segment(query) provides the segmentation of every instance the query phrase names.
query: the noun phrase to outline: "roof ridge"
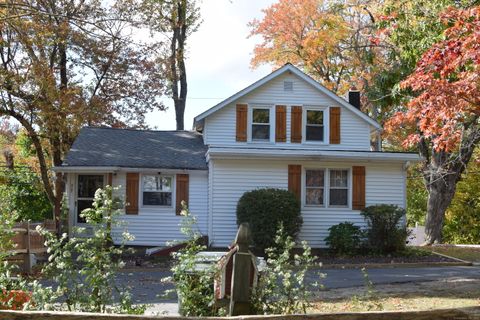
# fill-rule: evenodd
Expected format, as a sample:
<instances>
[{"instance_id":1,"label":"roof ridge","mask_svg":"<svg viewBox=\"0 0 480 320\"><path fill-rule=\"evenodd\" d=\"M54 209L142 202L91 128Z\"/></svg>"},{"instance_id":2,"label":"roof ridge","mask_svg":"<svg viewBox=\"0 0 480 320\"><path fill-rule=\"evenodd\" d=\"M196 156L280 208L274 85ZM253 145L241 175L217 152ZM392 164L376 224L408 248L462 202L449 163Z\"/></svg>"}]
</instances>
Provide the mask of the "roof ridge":
<instances>
[{"instance_id":1,"label":"roof ridge","mask_svg":"<svg viewBox=\"0 0 480 320\"><path fill-rule=\"evenodd\" d=\"M195 130L165 130L145 129L124 128L118 128L102 126L85 126L80 129L99 129L112 130L125 131L146 132L168 132L177 133L175 132L182 133L191 133L200 135L202 134Z\"/></svg>"}]
</instances>

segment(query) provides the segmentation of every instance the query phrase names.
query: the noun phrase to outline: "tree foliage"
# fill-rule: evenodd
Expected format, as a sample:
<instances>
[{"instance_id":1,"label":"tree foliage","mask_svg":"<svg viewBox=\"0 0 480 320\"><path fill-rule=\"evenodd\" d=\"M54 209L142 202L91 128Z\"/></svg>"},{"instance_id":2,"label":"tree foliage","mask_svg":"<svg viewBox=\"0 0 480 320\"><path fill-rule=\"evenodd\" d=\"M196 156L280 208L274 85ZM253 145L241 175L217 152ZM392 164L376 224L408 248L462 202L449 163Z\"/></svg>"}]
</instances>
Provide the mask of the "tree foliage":
<instances>
[{"instance_id":1,"label":"tree foliage","mask_svg":"<svg viewBox=\"0 0 480 320\"><path fill-rule=\"evenodd\" d=\"M480 29L480 7L466 9L458 9L450 8L441 15L441 21L447 28L444 33L444 39L434 44L420 59L415 70L400 86L414 91L415 95L402 111L398 111L385 126L390 133L400 129L406 129L408 133L403 142L405 146L416 145L424 159L423 175L429 195L426 224L427 243L439 242L443 239L441 234L445 212L455 193L456 185L470 160L474 150L480 140L480 97L478 87L480 71L480 54L479 35Z\"/></svg>"},{"instance_id":2,"label":"tree foliage","mask_svg":"<svg viewBox=\"0 0 480 320\"><path fill-rule=\"evenodd\" d=\"M58 215L61 196L61 174L57 174L54 186L48 171L49 167L59 165L81 127L85 125L141 126L145 124L145 114L150 111L164 108L159 98L164 88L163 74L154 43L141 43L132 37L137 23L132 20L132 7L137 5L130 1L101 2L96 0L80 1L15 1L3 1L0 7L0 79L0 115L14 118L26 131L33 144L37 156L43 184L49 200L55 205Z\"/></svg>"},{"instance_id":3,"label":"tree foliage","mask_svg":"<svg viewBox=\"0 0 480 320\"><path fill-rule=\"evenodd\" d=\"M37 221L41 221L52 218L52 207L36 173L27 167L15 167L13 170L0 168L0 201L3 205L0 207L0 211L6 214L11 214L16 216L17 220L23 221L28 220Z\"/></svg>"}]
</instances>

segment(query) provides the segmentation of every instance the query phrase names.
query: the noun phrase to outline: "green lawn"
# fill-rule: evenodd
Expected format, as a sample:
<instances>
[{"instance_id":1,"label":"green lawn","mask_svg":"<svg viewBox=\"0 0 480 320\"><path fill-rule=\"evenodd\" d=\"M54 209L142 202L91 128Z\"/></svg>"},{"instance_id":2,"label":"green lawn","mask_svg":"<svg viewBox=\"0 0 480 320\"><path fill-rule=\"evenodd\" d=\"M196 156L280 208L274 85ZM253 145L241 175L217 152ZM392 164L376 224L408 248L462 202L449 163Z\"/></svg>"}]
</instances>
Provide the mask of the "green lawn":
<instances>
[{"instance_id":1,"label":"green lawn","mask_svg":"<svg viewBox=\"0 0 480 320\"><path fill-rule=\"evenodd\" d=\"M430 247L423 247L423 249L429 250L435 252L446 255L456 258L472 262L480 262L480 248L467 248L463 247L445 246L432 246Z\"/></svg>"}]
</instances>

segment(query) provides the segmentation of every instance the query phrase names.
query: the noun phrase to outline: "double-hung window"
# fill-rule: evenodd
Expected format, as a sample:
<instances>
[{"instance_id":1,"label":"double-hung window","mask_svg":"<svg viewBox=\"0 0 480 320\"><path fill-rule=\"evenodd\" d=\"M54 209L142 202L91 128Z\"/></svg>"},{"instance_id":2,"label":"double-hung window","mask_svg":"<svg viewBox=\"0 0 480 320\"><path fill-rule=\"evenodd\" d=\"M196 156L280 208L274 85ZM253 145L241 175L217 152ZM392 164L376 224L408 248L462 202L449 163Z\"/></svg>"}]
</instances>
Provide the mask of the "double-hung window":
<instances>
[{"instance_id":1,"label":"double-hung window","mask_svg":"<svg viewBox=\"0 0 480 320\"><path fill-rule=\"evenodd\" d=\"M252 110L252 126L251 130L252 136L252 140L261 140L261 141L265 140L270 141L270 108L258 108L254 107Z\"/></svg>"},{"instance_id":2,"label":"double-hung window","mask_svg":"<svg viewBox=\"0 0 480 320\"><path fill-rule=\"evenodd\" d=\"M328 171L330 176L329 193L329 206L348 206L348 170L336 170L332 169Z\"/></svg>"},{"instance_id":3,"label":"double-hung window","mask_svg":"<svg viewBox=\"0 0 480 320\"><path fill-rule=\"evenodd\" d=\"M318 170L306 170L306 199L305 203L308 205L324 205L325 181L325 170L322 169Z\"/></svg>"},{"instance_id":4,"label":"double-hung window","mask_svg":"<svg viewBox=\"0 0 480 320\"><path fill-rule=\"evenodd\" d=\"M157 175L143 175L142 182L142 190L143 198L142 203L146 206L172 206L172 197L173 181L173 177L169 176Z\"/></svg>"},{"instance_id":5,"label":"double-hung window","mask_svg":"<svg viewBox=\"0 0 480 320\"><path fill-rule=\"evenodd\" d=\"M305 171L305 205L314 206L344 207L348 207L349 195L348 170L344 169L309 169Z\"/></svg>"},{"instance_id":6,"label":"double-hung window","mask_svg":"<svg viewBox=\"0 0 480 320\"><path fill-rule=\"evenodd\" d=\"M306 141L310 141L323 142L324 140L324 112L321 110L307 110L306 113L305 133L305 137Z\"/></svg>"}]
</instances>

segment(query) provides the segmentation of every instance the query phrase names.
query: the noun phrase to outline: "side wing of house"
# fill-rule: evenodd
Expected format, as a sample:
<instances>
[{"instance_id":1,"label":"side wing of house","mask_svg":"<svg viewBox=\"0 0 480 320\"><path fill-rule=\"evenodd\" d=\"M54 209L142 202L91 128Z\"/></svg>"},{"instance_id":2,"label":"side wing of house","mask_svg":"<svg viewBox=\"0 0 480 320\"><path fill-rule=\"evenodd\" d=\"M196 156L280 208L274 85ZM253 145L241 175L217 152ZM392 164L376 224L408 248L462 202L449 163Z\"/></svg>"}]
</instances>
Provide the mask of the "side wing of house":
<instances>
[{"instance_id":1,"label":"side wing of house","mask_svg":"<svg viewBox=\"0 0 480 320\"><path fill-rule=\"evenodd\" d=\"M56 170L65 172L67 176L66 190L69 206L69 217L68 222L71 230L75 227L89 227L80 215L82 210L91 206L96 189L109 185L118 188L113 195L126 202L118 219L121 223L114 228L115 240L119 241L121 233L126 230L135 237L128 245L147 246L164 246L168 242L185 238L180 230L181 216L181 202L185 201L198 220L197 227L201 233L207 234L208 210L208 171L205 159L206 148L203 144L201 135L191 132L177 132L145 131L97 128L84 128L75 142L63 165Z\"/></svg>"}]
</instances>

